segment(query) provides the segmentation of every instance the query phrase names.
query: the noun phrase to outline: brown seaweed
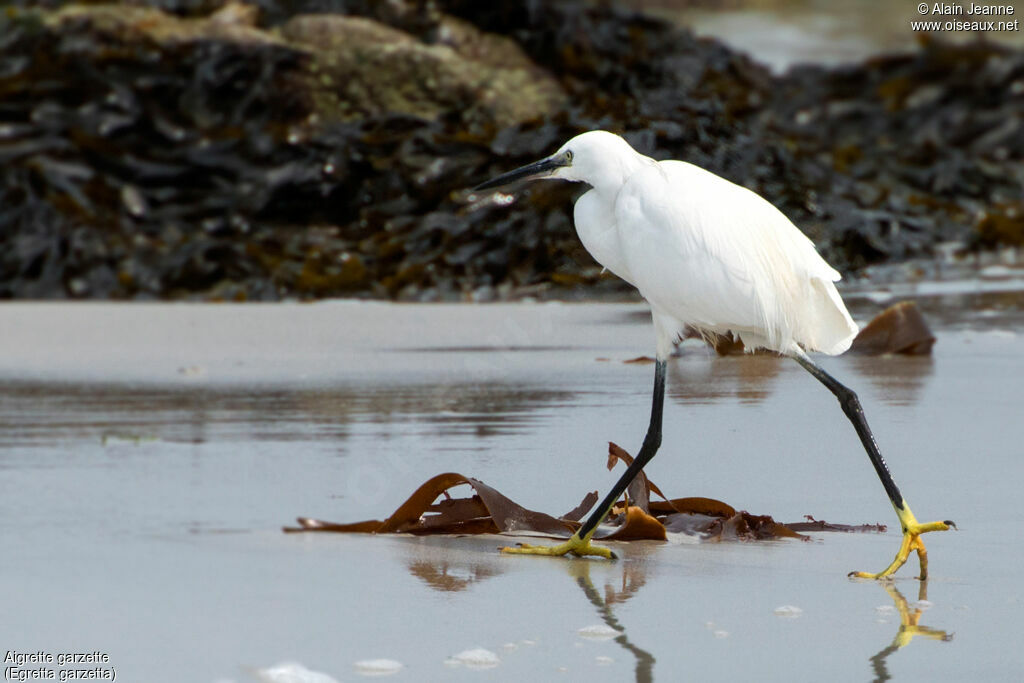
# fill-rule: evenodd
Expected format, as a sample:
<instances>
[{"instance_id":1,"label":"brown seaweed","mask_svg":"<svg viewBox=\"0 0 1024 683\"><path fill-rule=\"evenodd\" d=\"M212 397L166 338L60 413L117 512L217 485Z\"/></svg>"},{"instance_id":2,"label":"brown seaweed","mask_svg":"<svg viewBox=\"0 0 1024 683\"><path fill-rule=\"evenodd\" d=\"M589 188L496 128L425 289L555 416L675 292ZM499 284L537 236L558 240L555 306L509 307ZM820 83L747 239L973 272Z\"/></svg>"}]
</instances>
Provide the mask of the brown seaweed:
<instances>
[{"instance_id":1,"label":"brown seaweed","mask_svg":"<svg viewBox=\"0 0 1024 683\"><path fill-rule=\"evenodd\" d=\"M579 506L566 515L557 517L524 508L483 482L457 473L447 473L431 477L386 519L339 524L299 516L297 527L284 527L284 532L391 533L430 535L504 534L567 537L580 527L579 519L599 500L596 492L588 493ZM608 519L595 537L615 541L666 540L668 531L699 537L703 542L805 538L797 531L884 531L886 527L835 525L808 518L808 522L782 525L767 515L754 515L713 499L697 497L668 499L642 473L630 488L630 495L613 506ZM608 468L632 462L632 457L615 443L609 443ZM466 497L452 497L451 490L467 485L474 492ZM661 501L648 501L652 493L661 497Z\"/></svg>"}]
</instances>

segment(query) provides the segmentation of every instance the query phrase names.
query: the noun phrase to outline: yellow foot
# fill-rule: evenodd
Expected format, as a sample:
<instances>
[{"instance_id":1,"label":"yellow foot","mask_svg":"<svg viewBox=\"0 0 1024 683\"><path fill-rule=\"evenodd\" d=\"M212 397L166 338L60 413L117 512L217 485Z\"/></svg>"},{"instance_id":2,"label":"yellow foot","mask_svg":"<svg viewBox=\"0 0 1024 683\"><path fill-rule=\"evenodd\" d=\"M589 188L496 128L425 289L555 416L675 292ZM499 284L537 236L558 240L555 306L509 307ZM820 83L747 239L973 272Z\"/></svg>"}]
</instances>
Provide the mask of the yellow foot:
<instances>
[{"instance_id":1,"label":"yellow foot","mask_svg":"<svg viewBox=\"0 0 1024 683\"><path fill-rule=\"evenodd\" d=\"M944 531L957 526L950 520L922 524L917 522L909 508L904 501L902 509L897 509L903 531L903 538L899 551L891 564L885 569L877 573L863 572L851 572L848 576L857 578L880 579L888 577L895 573L907 560L911 552L917 551L920 564L920 574L918 578L923 581L927 579L927 572L928 562L926 549L920 536L925 533L935 531Z\"/></svg>"},{"instance_id":2,"label":"yellow foot","mask_svg":"<svg viewBox=\"0 0 1024 683\"><path fill-rule=\"evenodd\" d=\"M610 549L591 544L590 537L582 538L574 534L568 541L554 546L541 546L522 544L512 547L504 547L500 549L502 553L553 556L563 556L569 554L577 556L596 556L608 559L616 559L617 557Z\"/></svg>"}]
</instances>

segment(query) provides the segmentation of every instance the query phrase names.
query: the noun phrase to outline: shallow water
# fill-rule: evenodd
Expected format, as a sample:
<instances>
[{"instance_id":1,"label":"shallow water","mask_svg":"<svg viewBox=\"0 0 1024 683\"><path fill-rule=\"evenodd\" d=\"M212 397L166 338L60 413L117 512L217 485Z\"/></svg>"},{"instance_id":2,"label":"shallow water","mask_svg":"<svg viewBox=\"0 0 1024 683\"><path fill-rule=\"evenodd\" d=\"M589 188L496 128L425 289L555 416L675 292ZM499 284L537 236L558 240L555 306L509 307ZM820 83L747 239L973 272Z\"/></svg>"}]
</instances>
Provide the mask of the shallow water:
<instances>
[{"instance_id":1,"label":"shallow water","mask_svg":"<svg viewBox=\"0 0 1024 683\"><path fill-rule=\"evenodd\" d=\"M1022 405L1024 310L1021 294L982 292L980 287L921 300L939 336L932 358L823 358L823 365L857 389L898 483L920 519L955 519L961 531L929 535L931 580L921 596L914 558L891 586L846 579L846 571L884 567L899 544L895 534L812 534L812 542L619 545L620 562L507 557L494 552L500 538L409 538L280 533L299 514L337 521L385 517L426 478L447 470L477 477L531 508L559 514L575 506L586 491L609 488L616 477L603 469L608 439L635 450L647 420L651 366L621 361L651 352L651 334L644 307L630 304L433 306L345 303L264 306L8 304L0 307L0 531L5 555L0 565L0 644L19 652L101 651L123 681L259 681L305 671L305 681L351 680L390 668L356 663L387 658L402 663L394 680L676 680L684 676L708 680L1021 680L1024 656L1014 643L1022 606L1019 487L1024 477ZM716 358L690 341L670 364L664 447L647 472L668 494L713 496L752 512L796 522L805 514L843 523L896 522L881 487L835 401L794 363L763 357ZM878 288L850 297L856 317L864 321L880 309Z\"/></svg>"}]
</instances>

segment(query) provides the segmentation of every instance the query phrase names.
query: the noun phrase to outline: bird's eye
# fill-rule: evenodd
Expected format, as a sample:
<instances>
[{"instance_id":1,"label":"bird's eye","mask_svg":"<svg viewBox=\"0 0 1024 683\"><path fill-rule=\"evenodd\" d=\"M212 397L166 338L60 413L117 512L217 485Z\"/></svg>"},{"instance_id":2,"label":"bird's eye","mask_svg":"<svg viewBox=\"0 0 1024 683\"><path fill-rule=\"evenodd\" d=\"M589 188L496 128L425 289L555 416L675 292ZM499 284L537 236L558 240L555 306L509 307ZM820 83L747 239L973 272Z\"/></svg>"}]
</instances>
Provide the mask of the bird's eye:
<instances>
[{"instance_id":1,"label":"bird's eye","mask_svg":"<svg viewBox=\"0 0 1024 683\"><path fill-rule=\"evenodd\" d=\"M568 149L565 153L565 157L568 162L572 162L574 156L572 151Z\"/></svg>"}]
</instances>

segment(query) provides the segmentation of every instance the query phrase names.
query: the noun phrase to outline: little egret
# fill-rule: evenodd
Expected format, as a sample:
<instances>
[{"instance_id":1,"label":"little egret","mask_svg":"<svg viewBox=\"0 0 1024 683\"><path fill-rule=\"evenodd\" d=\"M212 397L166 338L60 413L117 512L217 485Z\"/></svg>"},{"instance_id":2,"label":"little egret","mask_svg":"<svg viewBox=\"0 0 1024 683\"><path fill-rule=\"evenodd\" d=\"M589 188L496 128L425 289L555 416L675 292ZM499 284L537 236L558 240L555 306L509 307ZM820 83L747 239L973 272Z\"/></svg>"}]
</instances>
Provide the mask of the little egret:
<instances>
[{"instance_id":1,"label":"little egret","mask_svg":"<svg viewBox=\"0 0 1024 683\"><path fill-rule=\"evenodd\" d=\"M547 178L583 182L592 187L574 205L574 223L583 245L600 264L637 288L650 305L656 337L656 364L650 425L637 457L599 506L569 541L555 546L521 546L502 549L510 553L615 557L609 549L591 544L594 531L636 475L654 456L660 445L667 358L685 328L695 329L707 338L732 332L751 350L764 348L794 359L834 394L852 423L899 518L904 539L893 562L879 573L853 572L851 576L880 579L896 572L915 549L919 554L922 580L927 576L927 557L921 534L955 527L951 521L919 523L904 500L877 446L856 394L812 361L807 351L836 355L847 350L858 331L836 289L840 274L823 260L810 240L772 204L753 192L691 164L673 160L658 162L635 151L623 138L605 131L591 131L574 137L552 155L478 185L477 191L502 186L517 180Z\"/></svg>"}]
</instances>

